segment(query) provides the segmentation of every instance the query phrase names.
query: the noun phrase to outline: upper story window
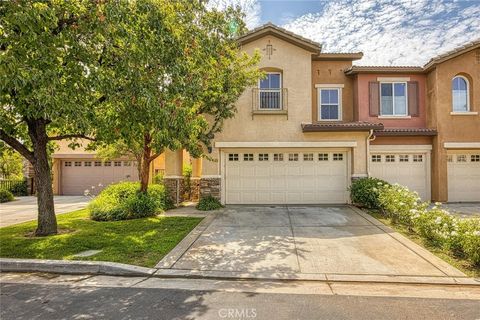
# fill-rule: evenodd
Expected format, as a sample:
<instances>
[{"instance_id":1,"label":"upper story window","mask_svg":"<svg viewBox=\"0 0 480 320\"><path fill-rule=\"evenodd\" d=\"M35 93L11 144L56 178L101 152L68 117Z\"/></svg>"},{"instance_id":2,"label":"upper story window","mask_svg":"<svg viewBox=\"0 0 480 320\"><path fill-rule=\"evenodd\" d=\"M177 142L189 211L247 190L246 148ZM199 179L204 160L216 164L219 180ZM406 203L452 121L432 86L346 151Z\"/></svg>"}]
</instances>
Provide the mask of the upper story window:
<instances>
[{"instance_id":1,"label":"upper story window","mask_svg":"<svg viewBox=\"0 0 480 320\"><path fill-rule=\"evenodd\" d=\"M380 83L380 115L385 116L408 116L407 105L407 82L388 82L386 83Z\"/></svg>"},{"instance_id":2,"label":"upper story window","mask_svg":"<svg viewBox=\"0 0 480 320\"><path fill-rule=\"evenodd\" d=\"M268 72L265 78L261 79L259 83L259 109L270 110L278 110L282 109L282 96L281 92L282 84L282 78L280 72Z\"/></svg>"},{"instance_id":3,"label":"upper story window","mask_svg":"<svg viewBox=\"0 0 480 320\"><path fill-rule=\"evenodd\" d=\"M333 121L337 120L341 120L341 113L342 115L341 108L341 92L342 92L341 88L318 88L319 99L318 97L319 105L319 120Z\"/></svg>"},{"instance_id":4,"label":"upper story window","mask_svg":"<svg viewBox=\"0 0 480 320\"><path fill-rule=\"evenodd\" d=\"M468 81L465 77L461 76L455 76L452 81L452 104L453 112L468 112L470 108L469 103L469 85Z\"/></svg>"}]
</instances>

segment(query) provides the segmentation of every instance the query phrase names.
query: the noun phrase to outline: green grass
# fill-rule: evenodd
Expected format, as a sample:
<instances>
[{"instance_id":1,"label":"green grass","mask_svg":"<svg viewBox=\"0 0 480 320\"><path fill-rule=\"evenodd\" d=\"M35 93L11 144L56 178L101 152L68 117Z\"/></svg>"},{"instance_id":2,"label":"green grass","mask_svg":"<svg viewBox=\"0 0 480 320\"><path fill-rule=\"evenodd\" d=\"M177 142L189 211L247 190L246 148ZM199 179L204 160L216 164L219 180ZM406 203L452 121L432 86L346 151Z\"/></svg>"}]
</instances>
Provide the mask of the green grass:
<instances>
[{"instance_id":1,"label":"green grass","mask_svg":"<svg viewBox=\"0 0 480 320\"><path fill-rule=\"evenodd\" d=\"M480 267L471 264L468 260L458 257L454 255L450 252L442 248L439 248L432 245L417 234L411 231L406 227L402 225L398 224L394 224L387 218L379 212L375 210L369 210L366 212L375 218L396 231L405 236L417 244L423 247L438 257L442 259L467 275L471 277L480 277Z\"/></svg>"},{"instance_id":2,"label":"green grass","mask_svg":"<svg viewBox=\"0 0 480 320\"><path fill-rule=\"evenodd\" d=\"M152 267L184 238L202 219L187 217L169 217L161 216L123 221L107 222L98 222L89 219L87 209L77 211L57 216L59 235L44 237L37 237L31 236L36 227L36 221L0 228L0 257L21 258L80 260L111 261L148 267ZM104 250L94 256L83 258L74 258L73 255L86 250Z\"/></svg>"}]
</instances>

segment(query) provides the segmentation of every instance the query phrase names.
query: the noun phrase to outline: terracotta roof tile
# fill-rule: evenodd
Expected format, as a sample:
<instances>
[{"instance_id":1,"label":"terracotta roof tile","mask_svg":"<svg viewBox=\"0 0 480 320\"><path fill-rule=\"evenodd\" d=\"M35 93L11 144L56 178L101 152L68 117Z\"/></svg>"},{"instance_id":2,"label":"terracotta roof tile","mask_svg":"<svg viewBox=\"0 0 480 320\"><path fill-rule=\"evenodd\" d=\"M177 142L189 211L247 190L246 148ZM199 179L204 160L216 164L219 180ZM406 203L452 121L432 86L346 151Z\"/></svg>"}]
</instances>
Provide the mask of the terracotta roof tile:
<instances>
[{"instance_id":1,"label":"terracotta roof tile","mask_svg":"<svg viewBox=\"0 0 480 320\"><path fill-rule=\"evenodd\" d=\"M480 48L480 38L479 38L447 52L437 56L433 58L426 64L425 63L424 69L427 70L434 66L435 65L442 62L455 57L456 56L477 48Z\"/></svg>"},{"instance_id":2,"label":"terracotta roof tile","mask_svg":"<svg viewBox=\"0 0 480 320\"><path fill-rule=\"evenodd\" d=\"M314 123L316 124L308 123L302 123L302 132L314 132L337 131L360 131L379 130L383 130L383 124L379 123L373 123L367 122L360 121L356 122L336 122Z\"/></svg>"},{"instance_id":3,"label":"terracotta roof tile","mask_svg":"<svg viewBox=\"0 0 480 320\"><path fill-rule=\"evenodd\" d=\"M433 136L437 135L437 131L436 129L424 128L385 128L382 130L375 130L375 135L378 136L409 136L416 135L429 136Z\"/></svg>"}]
</instances>

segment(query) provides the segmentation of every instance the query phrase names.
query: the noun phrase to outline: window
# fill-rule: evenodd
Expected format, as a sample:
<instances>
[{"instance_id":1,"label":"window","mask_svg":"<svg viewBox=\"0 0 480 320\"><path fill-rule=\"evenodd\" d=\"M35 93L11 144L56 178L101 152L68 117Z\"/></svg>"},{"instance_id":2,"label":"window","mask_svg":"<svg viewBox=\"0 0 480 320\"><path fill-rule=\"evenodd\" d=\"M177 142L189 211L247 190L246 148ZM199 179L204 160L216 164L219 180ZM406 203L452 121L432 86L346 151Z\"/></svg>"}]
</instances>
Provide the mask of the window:
<instances>
[{"instance_id":1,"label":"window","mask_svg":"<svg viewBox=\"0 0 480 320\"><path fill-rule=\"evenodd\" d=\"M80 161L75 161L74 164L75 167L79 167L82 166L82 162Z\"/></svg>"},{"instance_id":2,"label":"window","mask_svg":"<svg viewBox=\"0 0 480 320\"><path fill-rule=\"evenodd\" d=\"M480 154L474 154L476 155L471 155L471 162L480 162Z\"/></svg>"},{"instance_id":3,"label":"window","mask_svg":"<svg viewBox=\"0 0 480 320\"><path fill-rule=\"evenodd\" d=\"M306 161L313 161L313 153L308 153L310 154L303 154L303 160Z\"/></svg>"},{"instance_id":4,"label":"window","mask_svg":"<svg viewBox=\"0 0 480 320\"><path fill-rule=\"evenodd\" d=\"M282 88L281 79L281 73L278 72L274 73L267 73L265 78L261 79L259 82L259 99L260 103L259 108L263 109L272 110L270 109L277 110L282 109L281 92L281 86Z\"/></svg>"},{"instance_id":5,"label":"window","mask_svg":"<svg viewBox=\"0 0 480 320\"><path fill-rule=\"evenodd\" d=\"M296 153L292 154L289 154L289 161L298 161L298 154Z\"/></svg>"},{"instance_id":6,"label":"window","mask_svg":"<svg viewBox=\"0 0 480 320\"><path fill-rule=\"evenodd\" d=\"M274 161L283 161L284 157L283 158L283 154L279 153L281 154L274 154Z\"/></svg>"},{"instance_id":7,"label":"window","mask_svg":"<svg viewBox=\"0 0 480 320\"><path fill-rule=\"evenodd\" d=\"M114 166L117 167L121 166L122 162L120 161L114 161Z\"/></svg>"},{"instance_id":8,"label":"window","mask_svg":"<svg viewBox=\"0 0 480 320\"><path fill-rule=\"evenodd\" d=\"M102 166L102 162L100 161L95 161L94 164L95 167L99 167Z\"/></svg>"},{"instance_id":9,"label":"window","mask_svg":"<svg viewBox=\"0 0 480 320\"><path fill-rule=\"evenodd\" d=\"M245 161L253 161L254 159L253 154L244 154L243 159Z\"/></svg>"},{"instance_id":10,"label":"window","mask_svg":"<svg viewBox=\"0 0 480 320\"><path fill-rule=\"evenodd\" d=\"M457 162L467 162L467 158L466 155L457 155Z\"/></svg>"},{"instance_id":11,"label":"window","mask_svg":"<svg viewBox=\"0 0 480 320\"><path fill-rule=\"evenodd\" d=\"M259 154L259 161L268 161L269 157L269 155L267 154L261 154L263 153Z\"/></svg>"},{"instance_id":12,"label":"window","mask_svg":"<svg viewBox=\"0 0 480 320\"><path fill-rule=\"evenodd\" d=\"M388 116L407 116L407 91L405 82L393 82L391 83L380 83L381 106L381 110L380 114Z\"/></svg>"},{"instance_id":13,"label":"window","mask_svg":"<svg viewBox=\"0 0 480 320\"><path fill-rule=\"evenodd\" d=\"M339 153L334 153L333 156L333 160L336 161L342 161L343 159L343 154Z\"/></svg>"},{"instance_id":14,"label":"window","mask_svg":"<svg viewBox=\"0 0 480 320\"><path fill-rule=\"evenodd\" d=\"M125 166L131 166L131 161L124 161L123 164Z\"/></svg>"},{"instance_id":15,"label":"window","mask_svg":"<svg viewBox=\"0 0 480 320\"><path fill-rule=\"evenodd\" d=\"M91 161L85 161L84 164L85 167L91 167L92 163Z\"/></svg>"},{"instance_id":16,"label":"window","mask_svg":"<svg viewBox=\"0 0 480 320\"><path fill-rule=\"evenodd\" d=\"M231 161L238 161L239 159L238 154L229 154L228 156L228 160Z\"/></svg>"},{"instance_id":17,"label":"window","mask_svg":"<svg viewBox=\"0 0 480 320\"><path fill-rule=\"evenodd\" d=\"M109 167L111 166L111 161L105 161L104 164L104 166Z\"/></svg>"},{"instance_id":18,"label":"window","mask_svg":"<svg viewBox=\"0 0 480 320\"><path fill-rule=\"evenodd\" d=\"M371 157L371 161L374 162L381 162L381 155L372 155Z\"/></svg>"},{"instance_id":19,"label":"window","mask_svg":"<svg viewBox=\"0 0 480 320\"><path fill-rule=\"evenodd\" d=\"M319 120L341 120L341 88L323 88L319 90Z\"/></svg>"},{"instance_id":20,"label":"window","mask_svg":"<svg viewBox=\"0 0 480 320\"><path fill-rule=\"evenodd\" d=\"M395 162L395 155L386 155L385 158L385 162Z\"/></svg>"},{"instance_id":21,"label":"window","mask_svg":"<svg viewBox=\"0 0 480 320\"><path fill-rule=\"evenodd\" d=\"M65 161L65 167L71 167L72 166L72 162L70 161Z\"/></svg>"},{"instance_id":22,"label":"window","mask_svg":"<svg viewBox=\"0 0 480 320\"><path fill-rule=\"evenodd\" d=\"M465 77L459 76L455 76L452 81L452 104L453 112L469 112L469 85L468 81Z\"/></svg>"},{"instance_id":23,"label":"window","mask_svg":"<svg viewBox=\"0 0 480 320\"><path fill-rule=\"evenodd\" d=\"M423 155L413 155L413 162L423 162Z\"/></svg>"},{"instance_id":24,"label":"window","mask_svg":"<svg viewBox=\"0 0 480 320\"><path fill-rule=\"evenodd\" d=\"M447 158L447 162L453 162L453 156L452 155L448 155Z\"/></svg>"},{"instance_id":25,"label":"window","mask_svg":"<svg viewBox=\"0 0 480 320\"><path fill-rule=\"evenodd\" d=\"M318 160L321 161L328 161L328 153L319 153L318 156Z\"/></svg>"},{"instance_id":26,"label":"window","mask_svg":"<svg viewBox=\"0 0 480 320\"><path fill-rule=\"evenodd\" d=\"M399 162L409 162L409 155L399 155Z\"/></svg>"}]
</instances>

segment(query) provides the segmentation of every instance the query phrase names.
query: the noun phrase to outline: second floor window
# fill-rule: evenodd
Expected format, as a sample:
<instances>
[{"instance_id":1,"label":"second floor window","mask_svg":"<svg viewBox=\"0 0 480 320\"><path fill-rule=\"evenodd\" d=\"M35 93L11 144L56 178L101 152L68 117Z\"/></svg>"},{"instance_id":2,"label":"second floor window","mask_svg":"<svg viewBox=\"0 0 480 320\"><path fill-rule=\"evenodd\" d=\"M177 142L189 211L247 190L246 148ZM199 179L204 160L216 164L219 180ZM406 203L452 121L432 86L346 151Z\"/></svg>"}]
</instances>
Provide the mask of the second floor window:
<instances>
[{"instance_id":1,"label":"second floor window","mask_svg":"<svg viewBox=\"0 0 480 320\"><path fill-rule=\"evenodd\" d=\"M469 112L469 102L468 83L467 79L461 76L455 76L452 81L452 104L453 112Z\"/></svg>"},{"instance_id":2,"label":"second floor window","mask_svg":"<svg viewBox=\"0 0 480 320\"><path fill-rule=\"evenodd\" d=\"M341 88L323 88L319 90L319 120L341 120Z\"/></svg>"},{"instance_id":3,"label":"second floor window","mask_svg":"<svg viewBox=\"0 0 480 320\"><path fill-rule=\"evenodd\" d=\"M273 110L282 108L281 93L282 84L281 73L277 72L266 73L266 77L260 80L259 85L260 104L259 107L261 109Z\"/></svg>"},{"instance_id":4,"label":"second floor window","mask_svg":"<svg viewBox=\"0 0 480 320\"><path fill-rule=\"evenodd\" d=\"M392 82L390 83L381 83L380 86L380 114L383 116L407 116L407 91L405 82Z\"/></svg>"}]
</instances>

